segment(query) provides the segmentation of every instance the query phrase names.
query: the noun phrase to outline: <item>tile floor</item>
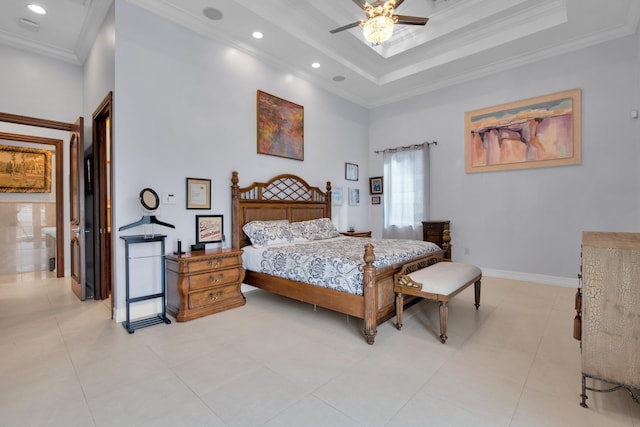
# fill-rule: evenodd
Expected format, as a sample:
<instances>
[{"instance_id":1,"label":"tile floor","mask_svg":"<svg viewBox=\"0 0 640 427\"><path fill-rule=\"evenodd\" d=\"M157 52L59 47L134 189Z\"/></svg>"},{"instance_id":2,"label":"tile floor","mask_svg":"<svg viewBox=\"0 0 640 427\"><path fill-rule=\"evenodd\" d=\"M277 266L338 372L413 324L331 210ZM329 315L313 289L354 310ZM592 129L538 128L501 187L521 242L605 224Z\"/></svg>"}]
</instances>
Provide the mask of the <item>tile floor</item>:
<instances>
[{"instance_id":1,"label":"tile floor","mask_svg":"<svg viewBox=\"0 0 640 427\"><path fill-rule=\"evenodd\" d=\"M0 426L469 426L615 426L640 427L640 407L623 390L611 393L589 393L588 410L579 406L580 382L580 344L572 338L574 289L491 278L484 278L481 310L474 310L472 286L451 302L448 341L443 346L437 338L438 305L426 301L407 310L404 329L397 332L391 320L379 326L375 346L366 345L359 332L362 321L255 290L246 293L247 306L189 322L158 325L136 331L132 336L110 320L108 308L101 301L78 302L70 290L68 279L42 278L37 274L0 277Z\"/></svg>"}]
</instances>

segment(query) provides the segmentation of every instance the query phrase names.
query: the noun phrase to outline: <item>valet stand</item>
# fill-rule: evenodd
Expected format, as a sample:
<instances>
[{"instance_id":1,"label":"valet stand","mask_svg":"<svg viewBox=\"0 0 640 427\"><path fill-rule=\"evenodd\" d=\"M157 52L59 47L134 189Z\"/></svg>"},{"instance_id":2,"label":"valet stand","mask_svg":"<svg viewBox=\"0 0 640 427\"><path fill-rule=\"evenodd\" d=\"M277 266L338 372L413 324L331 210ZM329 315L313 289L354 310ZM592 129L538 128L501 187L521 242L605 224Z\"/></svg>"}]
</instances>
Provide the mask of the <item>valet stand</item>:
<instances>
[{"instance_id":1,"label":"valet stand","mask_svg":"<svg viewBox=\"0 0 640 427\"><path fill-rule=\"evenodd\" d=\"M153 224L171 228L175 228L175 226L158 220L154 215L144 215L141 219L133 223L125 225L119 228L119 232L125 230L142 225L152 225L152 234L120 236L125 242L126 278L126 319L123 323L123 327L131 334L137 329L162 323L169 324L172 322L166 315L166 281L164 265L166 235L158 234L153 234ZM133 297L130 296L130 252L130 246L134 244L144 244L146 243L160 243L161 247L160 257L162 258L161 267L161 276L162 288L161 292L145 295ZM131 304L152 299L161 299L161 312L154 316L131 321L130 316L130 312ZM140 200L145 210L154 205L148 205L142 198L148 196L151 191L156 198L155 210L157 208L158 202L157 195L150 189L143 189L140 195ZM158 255L150 255L142 258L153 257Z\"/></svg>"}]
</instances>

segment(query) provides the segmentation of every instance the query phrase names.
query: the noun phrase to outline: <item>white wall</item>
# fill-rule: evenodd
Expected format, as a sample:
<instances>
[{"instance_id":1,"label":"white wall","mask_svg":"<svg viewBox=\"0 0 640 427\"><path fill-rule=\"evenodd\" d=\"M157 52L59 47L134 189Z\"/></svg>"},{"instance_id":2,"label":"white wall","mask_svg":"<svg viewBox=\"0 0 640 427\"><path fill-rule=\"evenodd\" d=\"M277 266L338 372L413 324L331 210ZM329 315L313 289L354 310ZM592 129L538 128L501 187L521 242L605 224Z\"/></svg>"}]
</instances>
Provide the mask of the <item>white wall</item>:
<instances>
[{"instance_id":1,"label":"white wall","mask_svg":"<svg viewBox=\"0 0 640 427\"><path fill-rule=\"evenodd\" d=\"M181 239L184 247L195 242L195 216L201 214L224 214L224 232L230 241L231 202L230 181L232 171L238 171L241 186L282 173L299 174L310 184L324 189L327 180L346 189L348 183L344 179L344 163L349 162L360 164L360 178L357 184L364 195L367 190L368 111L327 93L294 76L272 68L238 51L216 43L123 1L116 1L115 113L115 229L139 219L143 213L139 207L138 194L142 188L151 187L159 193L175 193L176 205L162 205L157 215L162 220L175 225L175 230L158 226L153 232L167 234L168 251L176 251L176 239ZM256 129L256 90L261 90L304 106L304 162L257 154ZM186 177L212 179L212 210L185 210L185 181ZM368 227L368 206L351 207L346 204L334 208L334 218L339 228L345 229L349 223L359 228ZM115 254L117 308L124 308L124 243L117 238ZM151 286L144 277L135 277L142 289ZM124 230L121 234L145 233L145 226L137 229Z\"/></svg>"},{"instance_id":2,"label":"white wall","mask_svg":"<svg viewBox=\"0 0 640 427\"><path fill-rule=\"evenodd\" d=\"M115 5L112 5L98 33L85 62L83 70L83 78L84 84L83 101L85 124L85 147L91 145L92 141L92 115L108 93L114 89L115 79Z\"/></svg>"},{"instance_id":3,"label":"white wall","mask_svg":"<svg viewBox=\"0 0 640 427\"><path fill-rule=\"evenodd\" d=\"M437 140L439 144L431 149L431 219L451 219L454 260L474 263L497 274L525 273L562 278L575 278L579 270L581 234L582 230L640 231L640 184L637 171L640 160L640 120L630 118L631 110L640 107L639 84L638 36L631 36L551 59L371 110L371 150L417 143L427 140ZM582 165L468 174L464 170L464 112L574 88L582 88ZM382 175L382 157L370 154L372 174Z\"/></svg>"}]
</instances>

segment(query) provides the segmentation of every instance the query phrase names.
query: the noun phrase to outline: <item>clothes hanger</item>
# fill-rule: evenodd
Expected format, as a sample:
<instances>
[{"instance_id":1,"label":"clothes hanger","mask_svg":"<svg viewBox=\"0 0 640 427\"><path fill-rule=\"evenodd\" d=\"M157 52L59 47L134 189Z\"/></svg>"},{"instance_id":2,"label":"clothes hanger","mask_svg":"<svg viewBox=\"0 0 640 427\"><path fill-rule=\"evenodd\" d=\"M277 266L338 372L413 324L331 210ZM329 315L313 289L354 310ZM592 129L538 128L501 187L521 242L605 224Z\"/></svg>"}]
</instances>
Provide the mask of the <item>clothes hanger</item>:
<instances>
[{"instance_id":1,"label":"clothes hanger","mask_svg":"<svg viewBox=\"0 0 640 427\"><path fill-rule=\"evenodd\" d=\"M145 188L140 192L139 199L141 204L146 211L153 212L159 208L159 198L156 192L150 188ZM120 227L118 231L121 231L145 224L155 224L175 229L174 225L161 221L154 215L144 215L140 220Z\"/></svg>"}]
</instances>

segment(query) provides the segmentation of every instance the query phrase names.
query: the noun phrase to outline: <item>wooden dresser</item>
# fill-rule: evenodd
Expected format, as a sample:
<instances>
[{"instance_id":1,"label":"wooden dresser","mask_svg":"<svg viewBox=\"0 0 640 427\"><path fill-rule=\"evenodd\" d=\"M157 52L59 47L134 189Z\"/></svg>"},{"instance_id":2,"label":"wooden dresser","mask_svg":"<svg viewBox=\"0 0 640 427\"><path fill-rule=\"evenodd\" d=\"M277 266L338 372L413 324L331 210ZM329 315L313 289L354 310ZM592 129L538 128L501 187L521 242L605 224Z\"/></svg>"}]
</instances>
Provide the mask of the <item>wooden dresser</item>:
<instances>
[{"instance_id":1,"label":"wooden dresser","mask_svg":"<svg viewBox=\"0 0 640 427\"><path fill-rule=\"evenodd\" d=\"M610 391L620 388L626 389L638 404L639 395L634 397L635 390L640 389L640 358L638 354L640 347L640 233L606 232L583 232L582 241L582 288L576 299L576 309L582 311L577 316L577 332L577 338L581 339L582 397L581 405L586 407L587 391ZM587 386L587 378L594 384Z\"/></svg>"},{"instance_id":2,"label":"wooden dresser","mask_svg":"<svg viewBox=\"0 0 640 427\"><path fill-rule=\"evenodd\" d=\"M422 221L423 229L423 241L428 241L434 243L443 248L444 242L445 231L450 232L450 220L445 220L443 221ZM451 247L450 245L445 258L451 259Z\"/></svg>"},{"instance_id":3,"label":"wooden dresser","mask_svg":"<svg viewBox=\"0 0 640 427\"><path fill-rule=\"evenodd\" d=\"M192 252L181 255L166 255L165 259L167 287L167 310L179 322L187 321L222 311L245 305L245 298L241 291L241 285L245 275L245 271L242 266L242 250L237 249L219 248Z\"/></svg>"}]
</instances>

